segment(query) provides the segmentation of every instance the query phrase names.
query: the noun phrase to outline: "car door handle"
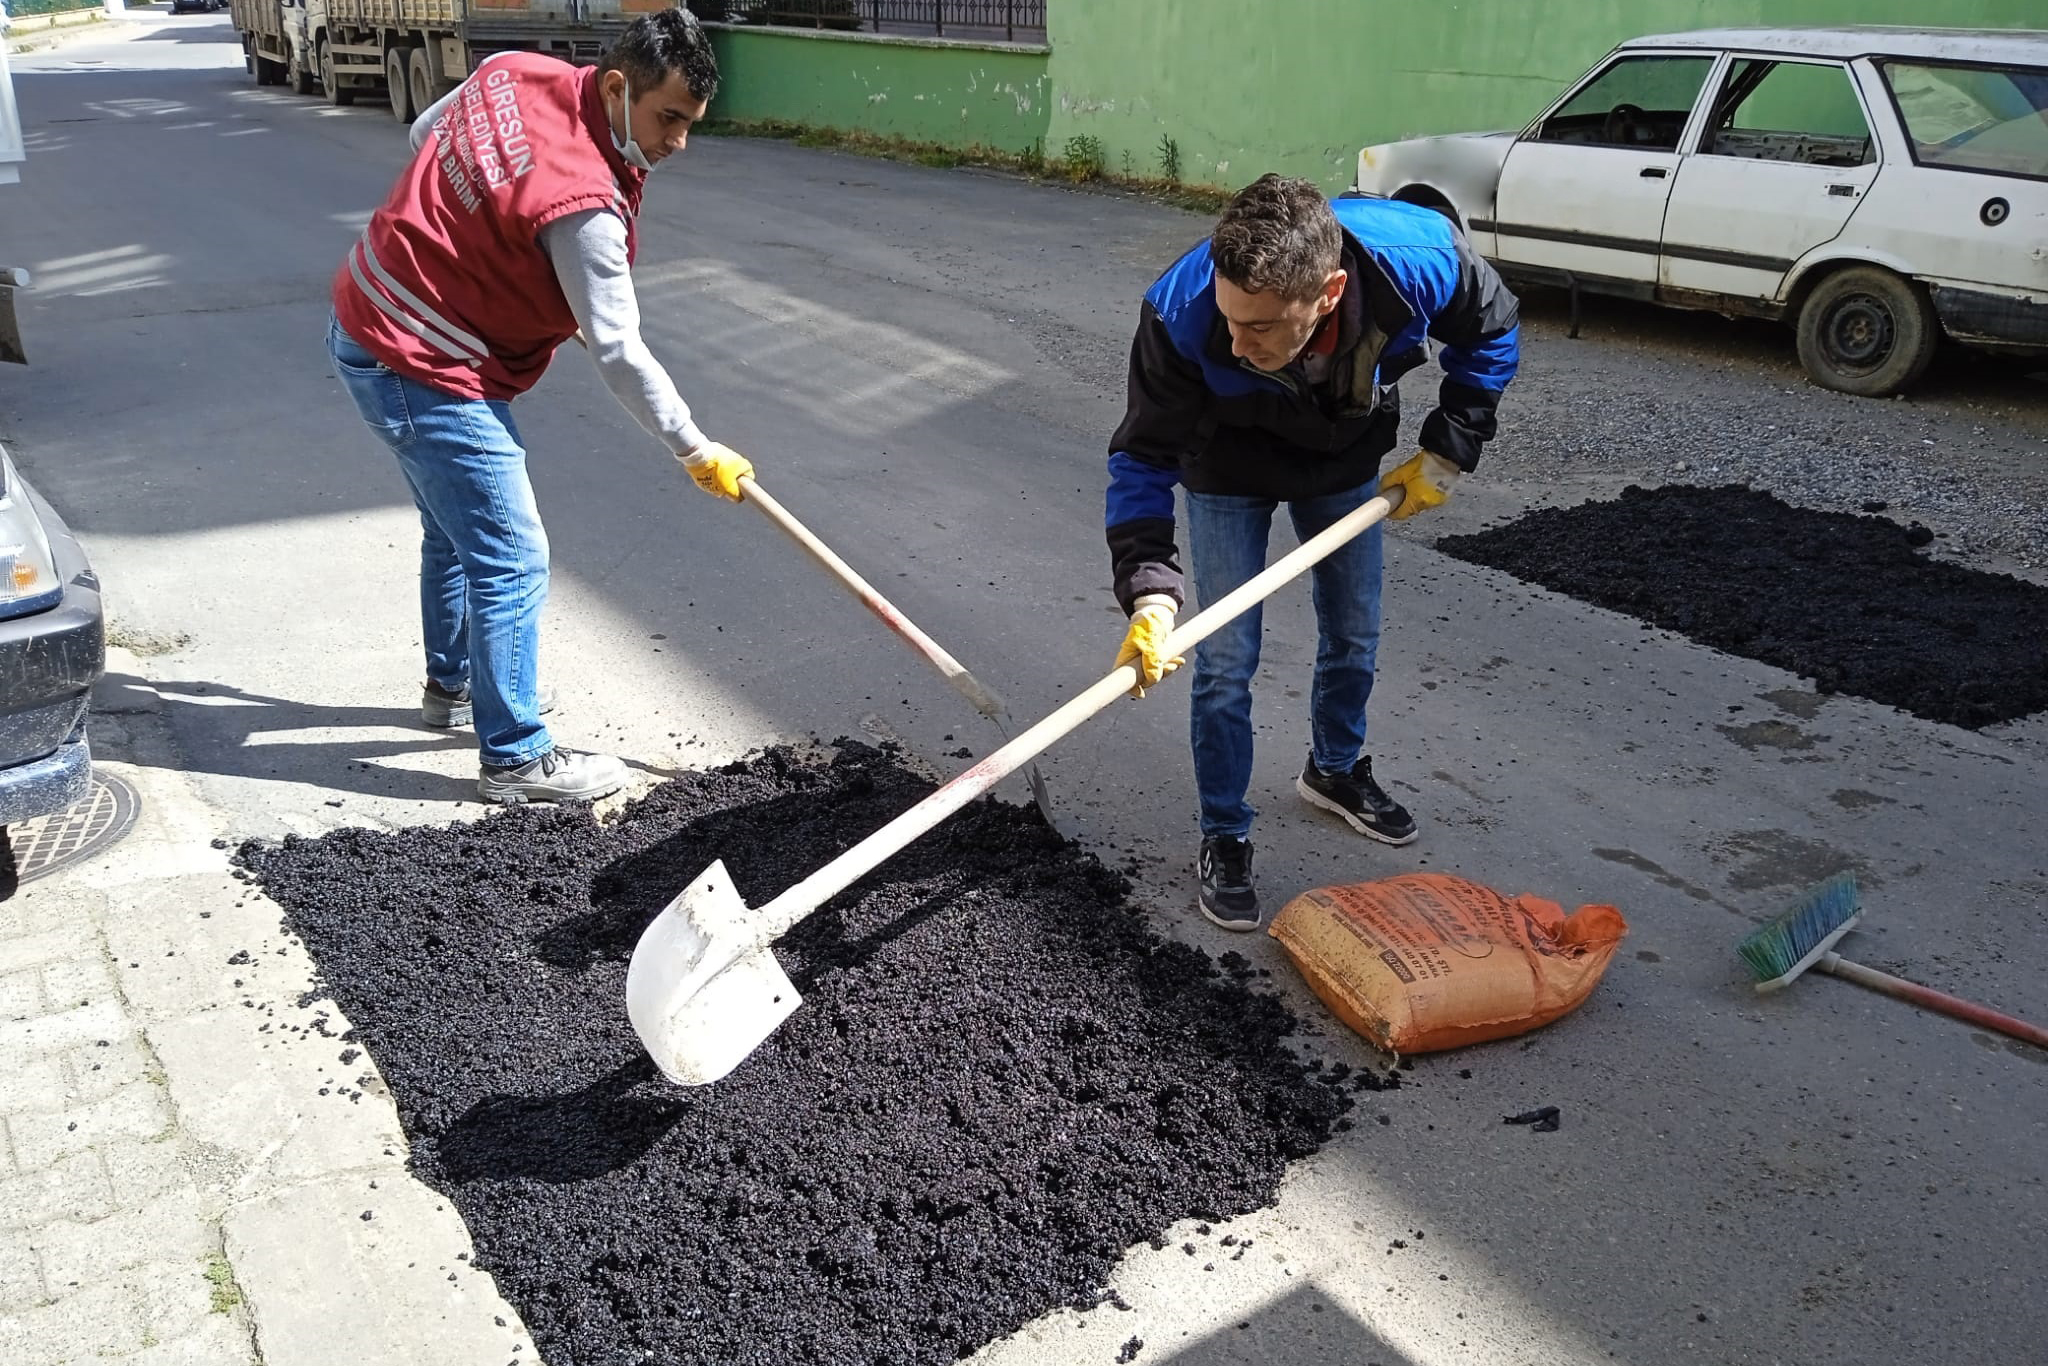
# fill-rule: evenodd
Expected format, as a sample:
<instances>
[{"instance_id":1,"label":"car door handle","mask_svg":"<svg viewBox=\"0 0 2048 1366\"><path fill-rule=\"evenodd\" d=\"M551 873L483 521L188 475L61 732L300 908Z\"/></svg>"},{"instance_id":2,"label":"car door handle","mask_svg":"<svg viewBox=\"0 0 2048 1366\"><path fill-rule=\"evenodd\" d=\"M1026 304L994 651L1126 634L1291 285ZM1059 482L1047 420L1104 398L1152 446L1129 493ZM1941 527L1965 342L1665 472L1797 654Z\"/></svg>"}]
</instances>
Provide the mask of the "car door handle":
<instances>
[{"instance_id":1,"label":"car door handle","mask_svg":"<svg viewBox=\"0 0 2048 1366\"><path fill-rule=\"evenodd\" d=\"M1850 184L1832 184L1827 187L1827 191L1830 196L1841 197L1855 197L1858 193L1858 188Z\"/></svg>"},{"instance_id":2,"label":"car door handle","mask_svg":"<svg viewBox=\"0 0 2048 1366\"><path fill-rule=\"evenodd\" d=\"M1645 167L1639 173L1639 178L1666 178L1668 174L1668 169L1663 167Z\"/></svg>"}]
</instances>

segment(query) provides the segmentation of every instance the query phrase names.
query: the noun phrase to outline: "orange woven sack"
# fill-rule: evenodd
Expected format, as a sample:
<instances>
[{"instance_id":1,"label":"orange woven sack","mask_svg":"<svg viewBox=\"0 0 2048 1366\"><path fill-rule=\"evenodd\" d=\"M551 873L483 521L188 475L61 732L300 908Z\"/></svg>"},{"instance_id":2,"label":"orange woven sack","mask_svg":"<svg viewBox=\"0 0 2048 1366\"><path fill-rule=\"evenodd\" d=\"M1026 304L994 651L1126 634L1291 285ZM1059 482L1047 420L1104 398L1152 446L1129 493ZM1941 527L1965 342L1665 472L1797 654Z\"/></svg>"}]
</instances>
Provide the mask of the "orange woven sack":
<instances>
[{"instance_id":1,"label":"orange woven sack","mask_svg":"<svg viewBox=\"0 0 2048 1366\"><path fill-rule=\"evenodd\" d=\"M1450 876L1417 874L1308 891L1286 904L1268 932L1282 943L1312 989L1346 1024L1383 1049L1398 1053L1432 1052L1516 1035L1549 1024L1577 1007L1593 992L1628 929L1621 913L1610 905L1588 905L1567 916L1558 904L1530 896L1507 897L1485 886Z\"/></svg>"}]
</instances>

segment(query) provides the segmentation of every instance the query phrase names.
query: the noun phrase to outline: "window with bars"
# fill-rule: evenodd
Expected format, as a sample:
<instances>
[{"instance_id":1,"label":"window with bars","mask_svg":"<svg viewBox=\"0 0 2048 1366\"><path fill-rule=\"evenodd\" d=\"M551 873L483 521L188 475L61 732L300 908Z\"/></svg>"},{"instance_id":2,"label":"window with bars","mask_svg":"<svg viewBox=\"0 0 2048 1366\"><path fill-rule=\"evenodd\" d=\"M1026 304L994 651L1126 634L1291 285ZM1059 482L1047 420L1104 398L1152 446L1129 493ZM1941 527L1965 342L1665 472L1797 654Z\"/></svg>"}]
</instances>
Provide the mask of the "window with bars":
<instances>
[{"instance_id":1,"label":"window with bars","mask_svg":"<svg viewBox=\"0 0 2048 1366\"><path fill-rule=\"evenodd\" d=\"M700 17L711 21L923 36L935 36L994 41L1039 43L1045 41L1045 0L688 0L688 7Z\"/></svg>"}]
</instances>

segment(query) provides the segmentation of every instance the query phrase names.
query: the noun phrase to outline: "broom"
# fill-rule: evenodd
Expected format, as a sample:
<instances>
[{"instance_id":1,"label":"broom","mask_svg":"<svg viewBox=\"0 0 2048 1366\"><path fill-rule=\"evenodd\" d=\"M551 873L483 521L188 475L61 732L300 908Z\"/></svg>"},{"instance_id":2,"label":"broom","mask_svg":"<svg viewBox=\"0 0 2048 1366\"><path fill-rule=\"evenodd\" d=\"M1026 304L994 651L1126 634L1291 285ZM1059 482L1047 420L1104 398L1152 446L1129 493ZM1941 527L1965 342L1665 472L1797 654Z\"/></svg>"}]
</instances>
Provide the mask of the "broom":
<instances>
[{"instance_id":1,"label":"broom","mask_svg":"<svg viewBox=\"0 0 2048 1366\"><path fill-rule=\"evenodd\" d=\"M1757 981L1756 990L1763 994L1787 986L1811 967L1905 1001L2048 1049L2048 1030L1985 1007L1842 958L1833 947L1861 919L1862 909L1854 876L1841 872L1820 885L1784 915L1750 933L1738 948Z\"/></svg>"}]
</instances>

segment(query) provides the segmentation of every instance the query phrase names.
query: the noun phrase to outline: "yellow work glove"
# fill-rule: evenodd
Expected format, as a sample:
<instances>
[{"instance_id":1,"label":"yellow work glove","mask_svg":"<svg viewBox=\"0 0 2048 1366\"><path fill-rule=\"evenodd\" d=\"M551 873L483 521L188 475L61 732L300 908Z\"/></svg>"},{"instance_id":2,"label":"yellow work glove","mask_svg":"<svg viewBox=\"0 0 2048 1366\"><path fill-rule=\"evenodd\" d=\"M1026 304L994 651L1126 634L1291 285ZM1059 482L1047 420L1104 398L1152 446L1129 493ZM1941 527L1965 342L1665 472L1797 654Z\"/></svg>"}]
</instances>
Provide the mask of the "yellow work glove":
<instances>
[{"instance_id":1,"label":"yellow work glove","mask_svg":"<svg viewBox=\"0 0 2048 1366\"><path fill-rule=\"evenodd\" d=\"M1382 493L1399 486L1405 495L1389 514L1390 520L1404 520L1421 511L1438 506L1446 501L1463 471L1453 462L1428 450L1422 450L1401 466L1381 477L1380 486Z\"/></svg>"},{"instance_id":2,"label":"yellow work glove","mask_svg":"<svg viewBox=\"0 0 2048 1366\"><path fill-rule=\"evenodd\" d=\"M721 443L708 442L692 451L678 456L693 480L702 491L737 502L743 500L738 480L753 473L753 466L745 457Z\"/></svg>"},{"instance_id":3,"label":"yellow work glove","mask_svg":"<svg viewBox=\"0 0 2048 1366\"><path fill-rule=\"evenodd\" d=\"M1147 595L1137 599L1130 623L1116 660L1117 668L1131 663L1137 667L1139 683L1131 689L1130 697L1143 698L1147 687L1154 685L1185 662L1183 657L1167 657L1164 650L1175 623L1175 603L1167 595Z\"/></svg>"}]
</instances>

